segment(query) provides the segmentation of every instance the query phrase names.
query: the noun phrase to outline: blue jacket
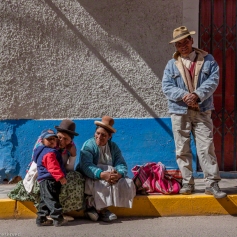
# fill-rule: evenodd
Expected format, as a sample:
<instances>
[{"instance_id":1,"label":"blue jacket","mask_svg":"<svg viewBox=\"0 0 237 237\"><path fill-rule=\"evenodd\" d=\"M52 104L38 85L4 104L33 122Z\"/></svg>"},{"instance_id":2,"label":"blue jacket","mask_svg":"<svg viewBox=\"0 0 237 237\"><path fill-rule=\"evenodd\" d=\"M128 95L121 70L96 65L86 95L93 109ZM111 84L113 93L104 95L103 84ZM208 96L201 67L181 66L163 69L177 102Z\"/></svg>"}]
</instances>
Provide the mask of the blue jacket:
<instances>
[{"instance_id":1,"label":"blue jacket","mask_svg":"<svg viewBox=\"0 0 237 237\"><path fill-rule=\"evenodd\" d=\"M62 157L60 153L60 152L55 149L42 145L43 146L39 146L34 150L33 157L34 162L37 164L38 175L37 180L40 181L46 179L54 179L57 181L66 175L65 169L63 165Z\"/></svg>"},{"instance_id":2,"label":"blue jacket","mask_svg":"<svg viewBox=\"0 0 237 237\"><path fill-rule=\"evenodd\" d=\"M199 104L200 112L203 112L209 110L214 110L213 98L213 94L217 87L219 82L219 67L212 55L204 51L199 49L193 48L197 54L197 61L195 69L194 84L195 89L193 92L197 94L200 100ZM168 62L164 71L162 82L162 88L164 93L168 99L168 107L169 113L182 114L187 114L187 110L188 108L187 104L182 101L183 96L188 93L188 88L184 70L180 55L177 51L172 59Z\"/></svg>"},{"instance_id":3,"label":"blue jacket","mask_svg":"<svg viewBox=\"0 0 237 237\"><path fill-rule=\"evenodd\" d=\"M80 152L80 161L78 165L76 166L76 170L80 172L86 176L93 179L100 179L100 175L102 171L101 169L97 167L98 162L99 158L99 148L95 141L95 138L91 138L84 143ZM116 168L117 172L121 174L123 178L124 177L125 177L127 173L127 166L125 161L118 146L114 142L110 141L108 141L112 158L112 166Z\"/></svg>"}]
</instances>

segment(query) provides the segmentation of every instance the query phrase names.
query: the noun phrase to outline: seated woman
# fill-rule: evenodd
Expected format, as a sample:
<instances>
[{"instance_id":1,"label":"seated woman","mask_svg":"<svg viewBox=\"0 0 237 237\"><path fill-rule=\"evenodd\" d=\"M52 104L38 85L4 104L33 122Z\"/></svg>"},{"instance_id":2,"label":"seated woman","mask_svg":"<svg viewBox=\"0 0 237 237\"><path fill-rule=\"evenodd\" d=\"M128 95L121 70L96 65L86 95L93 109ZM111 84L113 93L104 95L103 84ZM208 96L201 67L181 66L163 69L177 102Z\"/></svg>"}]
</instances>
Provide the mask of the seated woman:
<instances>
[{"instance_id":1,"label":"seated woman","mask_svg":"<svg viewBox=\"0 0 237 237\"><path fill-rule=\"evenodd\" d=\"M135 186L132 180L126 177L127 171L127 166L119 148L115 143L111 141L112 135L116 130L112 127L114 123L114 119L108 116L103 116L101 121L95 121L96 126L97 125L94 137L85 142L80 152L80 161L76 168L76 170L80 172L86 176L85 186L86 202L87 207L86 214L93 221L97 221L100 217L102 221L111 221L117 219L116 215L108 210L107 207L111 206L132 208L133 199L136 194Z\"/></svg>"},{"instance_id":2,"label":"seated woman","mask_svg":"<svg viewBox=\"0 0 237 237\"><path fill-rule=\"evenodd\" d=\"M82 175L78 172L74 171L74 166L76 158L76 147L73 141L74 136L79 135L75 131L75 123L72 121L67 119L63 119L59 126L55 126L57 131L58 141L58 149L62 155L64 166L67 172L66 176L67 180L67 184L62 186L61 191L59 198L61 204L63 208L64 214L73 210L78 210L83 208L84 204L84 179ZM32 201L37 208L40 200L39 184L36 180L37 176L37 168L35 163L31 162L26 176L23 181L18 182L14 189L9 193L8 192L8 197L15 200L26 201ZM40 135L34 147L34 151L37 147L42 145L42 139Z\"/></svg>"}]
</instances>

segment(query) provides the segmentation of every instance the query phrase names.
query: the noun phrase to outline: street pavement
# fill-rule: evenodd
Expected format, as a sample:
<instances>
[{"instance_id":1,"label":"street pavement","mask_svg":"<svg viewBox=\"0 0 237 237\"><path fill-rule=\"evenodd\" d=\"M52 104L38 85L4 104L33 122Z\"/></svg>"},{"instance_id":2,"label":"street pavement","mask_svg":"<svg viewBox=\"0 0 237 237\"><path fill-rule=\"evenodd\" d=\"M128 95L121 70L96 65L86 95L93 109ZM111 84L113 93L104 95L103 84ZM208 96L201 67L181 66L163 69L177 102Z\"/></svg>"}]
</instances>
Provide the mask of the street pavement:
<instances>
[{"instance_id":1,"label":"street pavement","mask_svg":"<svg viewBox=\"0 0 237 237\"><path fill-rule=\"evenodd\" d=\"M8 198L7 196L7 192L8 193L13 189L16 184L0 184L0 199L3 199Z\"/></svg>"},{"instance_id":2,"label":"street pavement","mask_svg":"<svg viewBox=\"0 0 237 237\"><path fill-rule=\"evenodd\" d=\"M78 219L68 223L67 225L59 227L50 226L44 227L37 227L35 223L35 219L21 220L0 220L0 236L42 237L66 237L64 236L73 237L237 237L237 218L229 215L226 216L201 216L179 217L165 217L143 218L120 218L112 223L98 222L94 222L83 219Z\"/></svg>"}]
</instances>

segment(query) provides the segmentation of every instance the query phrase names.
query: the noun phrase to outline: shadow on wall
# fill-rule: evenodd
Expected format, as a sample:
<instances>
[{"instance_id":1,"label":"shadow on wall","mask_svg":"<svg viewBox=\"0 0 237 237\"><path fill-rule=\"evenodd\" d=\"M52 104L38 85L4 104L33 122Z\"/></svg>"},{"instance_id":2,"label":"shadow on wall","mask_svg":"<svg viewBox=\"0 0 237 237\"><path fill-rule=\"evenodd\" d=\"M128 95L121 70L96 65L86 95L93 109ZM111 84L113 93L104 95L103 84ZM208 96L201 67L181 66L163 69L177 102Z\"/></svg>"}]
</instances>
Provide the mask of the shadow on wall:
<instances>
[{"instance_id":1,"label":"shadow on wall","mask_svg":"<svg viewBox=\"0 0 237 237\"><path fill-rule=\"evenodd\" d=\"M109 35L117 36L130 44L152 70L158 78L162 78L163 73L166 63L171 57L173 52L171 47L168 47L168 45L172 35L172 29L177 28L177 19L174 17L182 15L182 2L178 1L144 0L131 1L125 0L113 0L112 5L110 0L77 0L81 5ZM177 14L179 10L181 14ZM163 48L165 44L167 47Z\"/></svg>"},{"instance_id":2,"label":"shadow on wall","mask_svg":"<svg viewBox=\"0 0 237 237\"><path fill-rule=\"evenodd\" d=\"M115 0L111 1L107 0L96 1L76 0L72 1L80 11L70 11L74 12L83 12L82 16L78 13L74 20L73 15L67 14L71 5L68 0L64 5L61 1L46 0L41 2L38 7L34 2L32 6L37 7L37 17L33 17L32 11L25 11L23 15L16 11L22 12L15 7L15 13L10 6L4 12L3 22L7 25L10 24L17 24L18 30L24 29L22 35L18 42L24 44L21 40L25 37L33 39L29 43L29 47L21 50L17 53L13 50L14 56L6 61L9 72L9 84L16 85L22 80L24 80L20 87L14 87L10 112L4 118L38 118L65 117L69 114L70 117L76 117L79 115L72 110L65 112L66 106L60 103L61 111L55 110L51 117L46 113L41 100L30 96L33 93L37 94L39 90L43 92L46 85L46 90L44 96L55 87L54 80L47 82L46 79L53 75L54 70L58 71L59 62L66 64L63 71L55 76L55 78L66 75L67 62L62 53L57 55L63 58L58 60L49 60L53 58L49 53L48 57L51 75L47 77L44 68L49 66L38 61L43 58L40 52L49 49L50 43L57 45L52 51L56 56L58 48L65 47L71 48L67 53L77 49L81 47L79 40L95 55L102 63L109 70L105 70L107 75L108 71L112 73L114 78L122 84L131 96L126 94L129 103L133 103L134 99L138 101L148 113L143 113L146 117L150 115L155 118L166 112L166 102L164 98L161 103L151 99L161 95L165 98L161 91L160 84L156 79L160 80L162 76L165 65L172 53L172 49L168 44L171 34L170 30L175 26L181 17L181 1L143 0L132 1L130 0ZM118 67L113 67L108 63L110 55L115 56L121 54L125 57L118 57L118 64L120 64L119 59L128 58L130 68L125 72L120 72ZM139 87L131 86L128 75L133 75L131 82L136 85L136 72L139 76L139 72L143 72L141 78ZM56 84L56 88L61 88L65 85L71 87L71 80L64 79ZM106 45L108 50L104 57L99 53L101 45ZM146 91L154 91L155 96L148 97ZM83 20L90 18L92 23L84 24ZM79 70L73 73L72 82L76 78ZM61 25L62 22L68 27L70 32L65 32L65 27ZM23 102L19 107L18 96L23 98ZM123 109L118 108L121 115L126 108L126 103ZM81 105L87 105L86 99ZM101 116L100 112L92 116ZM175 14L172 15L172 9L175 9ZM78 54L76 58L85 56ZM27 92L22 95L21 90ZM104 42L95 42L98 39ZM13 72L16 67L16 76ZM97 37L95 33L102 34ZM107 104L104 109L108 111ZM81 113L78 117L84 117ZM94 28L89 30L88 26ZM9 33L5 36L11 37ZM33 82L37 80L36 86ZM90 117L88 113L85 117ZM100 31L96 32L97 27ZM10 2L5 5L11 5ZM149 79L152 81L149 85ZM129 104L132 110L133 106ZM7 111L7 105L4 110ZM156 87L156 91L152 89ZM38 108L37 112L34 108ZM83 18L84 15L88 16Z\"/></svg>"},{"instance_id":3,"label":"shadow on wall","mask_svg":"<svg viewBox=\"0 0 237 237\"><path fill-rule=\"evenodd\" d=\"M67 26L88 48L101 62L116 78L118 80L122 83L122 84L144 108L159 124L161 126L166 130L168 134L172 137L172 132L168 126L160 119L159 119L157 114L150 107L137 93L124 79L107 61L93 45L87 40L77 28L76 26L72 24L69 20L54 3L50 0L45 0L45 1L49 6L57 15ZM105 27L105 21L102 20L105 18L100 19ZM81 1L78 2L82 4L82 5L86 3L87 2ZM99 8L97 11L99 13L95 16L97 16L101 13ZM101 4L99 3L94 5L97 6ZM92 2L96 3L96 0ZM130 29L133 26L129 26ZM93 5L90 0L91 5ZM101 6L102 6L106 4L102 4ZM136 38L136 34L134 37ZM117 16L112 16L115 17Z\"/></svg>"}]
</instances>

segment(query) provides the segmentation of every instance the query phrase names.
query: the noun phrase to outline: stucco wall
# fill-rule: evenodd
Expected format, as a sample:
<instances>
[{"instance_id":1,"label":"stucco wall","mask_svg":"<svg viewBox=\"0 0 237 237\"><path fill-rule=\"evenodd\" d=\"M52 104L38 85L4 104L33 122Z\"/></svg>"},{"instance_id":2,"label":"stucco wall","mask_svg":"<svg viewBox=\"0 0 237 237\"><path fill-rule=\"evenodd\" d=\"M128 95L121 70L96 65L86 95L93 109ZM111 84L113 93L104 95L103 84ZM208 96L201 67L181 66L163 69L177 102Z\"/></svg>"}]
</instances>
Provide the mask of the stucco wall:
<instances>
[{"instance_id":1,"label":"stucco wall","mask_svg":"<svg viewBox=\"0 0 237 237\"><path fill-rule=\"evenodd\" d=\"M172 56L173 48L168 44L172 35L172 29L182 24L183 16L183 5L181 0L172 0L166 1L158 0L139 0L135 1L127 0L55 0L6 0L0 2L1 54L0 119L11 119L28 118L33 119L66 118L87 118L100 117L105 114L109 114L114 117L162 117L166 115L166 101L161 90L161 79L166 62Z\"/></svg>"},{"instance_id":2,"label":"stucco wall","mask_svg":"<svg viewBox=\"0 0 237 237\"><path fill-rule=\"evenodd\" d=\"M174 148L170 121L167 112L167 102L161 90L161 82L164 68L174 51L174 46L168 44L172 37L172 30L181 25L187 25L189 29L198 31L198 0L171 0L167 1L161 0L54 0L5 0L0 2L0 102L0 182L4 177L8 178L16 174L24 175L26 167L30 160L33 145L41 130L47 127L52 127L63 118L73 118L79 129L80 137L75 140L78 150L84 141L93 135L94 127L87 127L93 125L93 118L99 118L106 114L115 117L119 132L112 138L118 143L128 162L129 170L136 164L140 164L150 161L163 161L168 167L176 167ZM197 47L198 34L193 37Z\"/></svg>"}]
</instances>

